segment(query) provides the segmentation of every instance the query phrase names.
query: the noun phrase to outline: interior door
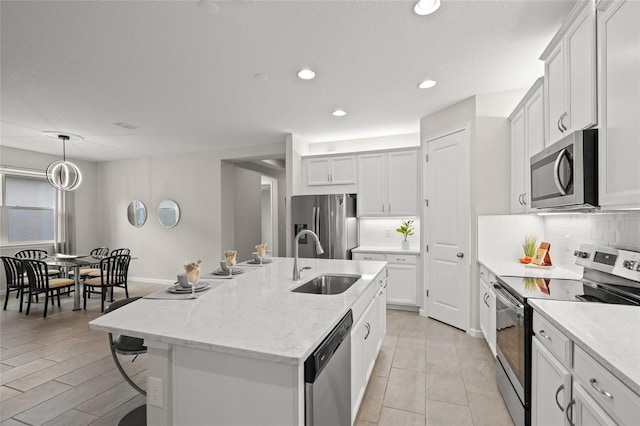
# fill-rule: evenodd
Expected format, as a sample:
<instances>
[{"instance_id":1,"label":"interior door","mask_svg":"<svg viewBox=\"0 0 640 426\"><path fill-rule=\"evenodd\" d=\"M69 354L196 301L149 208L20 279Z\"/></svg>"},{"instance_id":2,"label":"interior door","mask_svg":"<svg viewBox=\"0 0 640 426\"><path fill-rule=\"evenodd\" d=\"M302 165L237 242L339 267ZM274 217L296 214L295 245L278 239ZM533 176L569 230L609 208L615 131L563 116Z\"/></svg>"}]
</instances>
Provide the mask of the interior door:
<instances>
[{"instance_id":1,"label":"interior door","mask_svg":"<svg viewBox=\"0 0 640 426\"><path fill-rule=\"evenodd\" d=\"M427 228L426 237L428 248L426 255L427 283L428 295L426 302L428 316L466 331L469 325L470 274L469 263L469 201L470 197L469 168L469 129L466 127L426 141L424 147L428 155L424 176L428 206L425 211Z\"/></svg>"}]
</instances>

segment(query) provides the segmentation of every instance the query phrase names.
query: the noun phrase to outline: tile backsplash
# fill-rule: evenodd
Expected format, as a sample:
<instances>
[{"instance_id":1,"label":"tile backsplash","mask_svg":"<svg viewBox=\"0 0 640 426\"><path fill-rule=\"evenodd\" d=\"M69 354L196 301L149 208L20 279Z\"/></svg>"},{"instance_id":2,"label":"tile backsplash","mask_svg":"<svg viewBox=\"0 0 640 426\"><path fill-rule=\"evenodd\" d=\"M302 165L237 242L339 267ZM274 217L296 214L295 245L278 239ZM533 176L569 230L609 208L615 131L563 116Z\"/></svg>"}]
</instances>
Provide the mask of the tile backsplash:
<instances>
[{"instance_id":1,"label":"tile backsplash","mask_svg":"<svg viewBox=\"0 0 640 426\"><path fill-rule=\"evenodd\" d=\"M592 213L574 214L478 216L478 258L503 260L514 259L522 255L521 242L526 234L535 234L539 241L548 241L551 245L551 254L554 264L578 271L582 269L576 265L573 253L583 244L607 245L640 251L640 211L614 213Z\"/></svg>"},{"instance_id":2,"label":"tile backsplash","mask_svg":"<svg viewBox=\"0 0 640 426\"><path fill-rule=\"evenodd\" d=\"M552 244L552 248L561 263L574 263L573 252L578 249L581 244L589 244L606 245L635 250L640 250L640 212L633 212L557 215L544 216L545 228L545 238Z\"/></svg>"},{"instance_id":3,"label":"tile backsplash","mask_svg":"<svg viewBox=\"0 0 640 426\"><path fill-rule=\"evenodd\" d=\"M409 220L413 218L415 227L414 235L408 237L411 249L419 249L420 245L420 222L418 218L414 217L404 217L400 218L360 218L359 223L359 246L366 247L386 247L399 248L404 237L395 230L401 225L401 220Z\"/></svg>"}]
</instances>

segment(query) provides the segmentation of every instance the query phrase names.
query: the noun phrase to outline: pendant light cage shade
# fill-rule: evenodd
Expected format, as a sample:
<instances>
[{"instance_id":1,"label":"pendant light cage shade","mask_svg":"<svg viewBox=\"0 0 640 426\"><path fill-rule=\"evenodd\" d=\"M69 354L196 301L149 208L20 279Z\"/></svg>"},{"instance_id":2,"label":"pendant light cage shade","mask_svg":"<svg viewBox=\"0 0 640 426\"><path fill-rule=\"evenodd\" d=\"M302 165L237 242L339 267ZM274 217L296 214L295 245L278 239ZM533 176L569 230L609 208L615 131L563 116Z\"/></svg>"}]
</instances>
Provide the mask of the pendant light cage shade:
<instances>
[{"instance_id":1,"label":"pendant light cage shade","mask_svg":"<svg viewBox=\"0 0 640 426\"><path fill-rule=\"evenodd\" d=\"M46 136L59 138L63 143L63 159L53 162L47 167L46 174L48 182L56 189L64 191L72 191L78 188L81 183L82 179L81 173L78 167L73 163L66 160L66 141L70 139L70 135L62 134L51 132L43 132ZM73 134L75 140L75 138L83 139L82 138Z\"/></svg>"}]
</instances>

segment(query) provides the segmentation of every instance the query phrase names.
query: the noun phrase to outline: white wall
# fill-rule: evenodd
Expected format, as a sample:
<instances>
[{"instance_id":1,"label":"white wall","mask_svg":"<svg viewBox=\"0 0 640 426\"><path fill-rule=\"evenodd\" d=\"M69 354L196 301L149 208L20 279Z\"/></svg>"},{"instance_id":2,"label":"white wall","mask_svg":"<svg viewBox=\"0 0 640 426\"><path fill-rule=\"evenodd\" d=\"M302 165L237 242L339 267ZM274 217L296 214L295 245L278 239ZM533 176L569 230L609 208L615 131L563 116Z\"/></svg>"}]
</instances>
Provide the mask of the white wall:
<instances>
[{"instance_id":1,"label":"white wall","mask_svg":"<svg viewBox=\"0 0 640 426\"><path fill-rule=\"evenodd\" d=\"M139 258L131 262L130 277L163 282L173 282L184 261L202 259L204 271L210 271L216 268L224 250L228 248L226 239L235 237L229 227L235 227L235 222L228 222L229 210L233 214L234 204L227 203L231 186L222 182L223 167L235 167L231 165L223 165L223 160L271 158L284 154L285 146L284 142L203 152L105 162L98 165L100 182L98 190L100 194L98 212L100 226L92 231L101 233L103 242L111 248L122 247L131 247L132 256ZM158 221L156 211L160 201L167 198L175 200L181 208L181 218L177 226L171 229L162 228ZM149 210L148 221L142 228L134 228L127 222L126 207L132 199L141 199Z\"/></svg>"},{"instance_id":2,"label":"white wall","mask_svg":"<svg viewBox=\"0 0 640 426\"><path fill-rule=\"evenodd\" d=\"M358 139L337 141L330 141L319 143L308 144L308 155L334 154L336 153L355 152L398 148L413 147L420 147L420 134L404 134L402 135L395 135L379 137Z\"/></svg>"},{"instance_id":3,"label":"white wall","mask_svg":"<svg viewBox=\"0 0 640 426\"><path fill-rule=\"evenodd\" d=\"M255 249L256 245L261 243L262 237L262 230L261 181L261 175L255 172L245 169L239 167L235 167L235 178L234 182L235 192L235 211L234 209L235 242L234 246L221 249L233 249L237 250L237 257L238 262L251 259L252 253Z\"/></svg>"}]
</instances>

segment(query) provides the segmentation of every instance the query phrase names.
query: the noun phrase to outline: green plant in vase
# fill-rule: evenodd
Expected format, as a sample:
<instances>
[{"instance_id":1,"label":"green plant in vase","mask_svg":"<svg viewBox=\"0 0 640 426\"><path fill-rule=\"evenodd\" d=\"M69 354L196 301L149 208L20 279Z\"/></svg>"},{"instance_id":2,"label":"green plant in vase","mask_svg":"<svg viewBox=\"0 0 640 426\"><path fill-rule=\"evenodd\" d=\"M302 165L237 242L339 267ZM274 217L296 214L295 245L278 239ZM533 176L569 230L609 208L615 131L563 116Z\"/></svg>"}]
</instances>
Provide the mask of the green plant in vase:
<instances>
[{"instance_id":1,"label":"green plant in vase","mask_svg":"<svg viewBox=\"0 0 640 426\"><path fill-rule=\"evenodd\" d=\"M402 220L401 225L395 230L399 233L403 235L403 240L401 245L403 249L409 249L409 244L408 237L415 234L414 233L415 228L413 224L415 220Z\"/></svg>"},{"instance_id":2,"label":"green plant in vase","mask_svg":"<svg viewBox=\"0 0 640 426\"><path fill-rule=\"evenodd\" d=\"M530 263L532 259L535 255L537 244L537 236L533 235L526 236L522 245L524 252L524 259L523 257L524 263Z\"/></svg>"}]
</instances>

